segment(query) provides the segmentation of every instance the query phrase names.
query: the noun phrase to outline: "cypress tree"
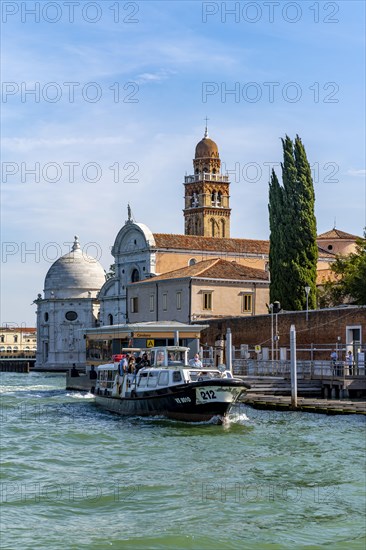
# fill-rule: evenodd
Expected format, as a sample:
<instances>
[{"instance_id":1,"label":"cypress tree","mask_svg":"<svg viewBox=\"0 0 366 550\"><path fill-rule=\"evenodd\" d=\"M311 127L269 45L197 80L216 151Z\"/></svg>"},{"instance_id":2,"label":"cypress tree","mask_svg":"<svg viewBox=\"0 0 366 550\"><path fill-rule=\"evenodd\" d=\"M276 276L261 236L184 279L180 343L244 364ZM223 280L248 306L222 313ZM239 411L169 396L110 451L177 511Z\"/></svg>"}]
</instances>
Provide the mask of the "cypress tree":
<instances>
[{"instance_id":1,"label":"cypress tree","mask_svg":"<svg viewBox=\"0 0 366 550\"><path fill-rule=\"evenodd\" d=\"M272 170L271 179L269 189L269 213L270 235L269 265L270 277L270 300L272 304L281 294L281 291L279 284L282 279L282 275L283 267L281 259L283 255L281 248L283 247L282 236L283 232L281 225L283 222L282 218L283 206L283 190L279 183L278 179L274 170Z\"/></svg>"},{"instance_id":2,"label":"cypress tree","mask_svg":"<svg viewBox=\"0 0 366 550\"><path fill-rule=\"evenodd\" d=\"M280 185L274 170L272 174L269 191L270 237L270 263L271 279L270 298L272 302L279 300L283 308L289 310L303 310L306 306L306 299L305 286L310 286L309 303L310 310L316 306L317 247L316 238L316 223L314 211L315 197L310 167L306 157L306 153L300 138L296 136L295 145L287 135L282 141L284 160L281 165L283 186Z\"/></svg>"}]
</instances>

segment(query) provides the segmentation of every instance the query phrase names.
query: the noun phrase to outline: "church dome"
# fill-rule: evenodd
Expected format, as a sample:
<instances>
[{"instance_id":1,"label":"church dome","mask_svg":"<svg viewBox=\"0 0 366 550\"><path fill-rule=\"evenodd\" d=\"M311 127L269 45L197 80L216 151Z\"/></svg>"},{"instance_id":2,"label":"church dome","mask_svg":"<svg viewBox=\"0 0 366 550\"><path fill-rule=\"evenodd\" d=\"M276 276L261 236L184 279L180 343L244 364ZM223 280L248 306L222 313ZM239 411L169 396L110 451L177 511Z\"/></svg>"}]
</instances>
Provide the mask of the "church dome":
<instances>
[{"instance_id":1,"label":"church dome","mask_svg":"<svg viewBox=\"0 0 366 550\"><path fill-rule=\"evenodd\" d=\"M204 158L219 158L219 153L217 144L212 140L208 136L208 131L206 125L204 136L202 140L197 144L195 151L195 159Z\"/></svg>"},{"instance_id":2,"label":"church dome","mask_svg":"<svg viewBox=\"0 0 366 550\"><path fill-rule=\"evenodd\" d=\"M95 297L105 282L105 273L103 268L99 262L94 258L87 255L82 251L77 237L76 237L71 251L55 261L48 271L45 280L45 285L44 290L45 294L45 298L80 298Z\"/></svg>"},{"instance_id":3,"label":"church dome","mask_svg":"<svg viewBox=\"0 0 366 550\"><path fill-rule=\"evenodd\" d=\"M195 159L202 158L214 157L219 158L219 153L217 144L212 140L206 136L197 144L195 151Z\"/></svg>"}]
</instances>

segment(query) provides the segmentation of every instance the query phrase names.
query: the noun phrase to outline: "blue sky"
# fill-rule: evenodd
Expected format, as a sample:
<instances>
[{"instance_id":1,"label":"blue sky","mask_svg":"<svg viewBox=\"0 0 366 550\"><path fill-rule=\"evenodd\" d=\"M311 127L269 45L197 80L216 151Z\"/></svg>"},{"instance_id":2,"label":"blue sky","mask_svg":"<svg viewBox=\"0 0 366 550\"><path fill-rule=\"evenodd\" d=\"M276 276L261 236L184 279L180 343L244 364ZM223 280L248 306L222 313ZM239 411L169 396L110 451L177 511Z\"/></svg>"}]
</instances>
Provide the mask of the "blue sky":
<instances>
[{"instance_id":1,"label":"blue sky","mask_svg":"<svg viewBox=\"0 0 366 550\"><path fill-rule=\"evenodd\" d=\"M283 160L280 137L301 135L314 173L318 234L335 226L344 231L361 236L365 223L365 74L364 67L365 5L363 1L317 2L235 2L163 1L129 2L118 1L80 2L2 2L2 195L1 324L35 325L35 306L30 304L43 289L44 278L54 259L68 252L74 235L78 235L86 253L97 256L106 270L113 261L109 251L127 216L128 201L135 219L149 226L153 232L183 233L183 176L191 173L195 145L203 136L206 115L210 137L217 142L225 170L231 174L232 237L268 239L268 177L270 166Z\"/></svg>"}]
</instances>

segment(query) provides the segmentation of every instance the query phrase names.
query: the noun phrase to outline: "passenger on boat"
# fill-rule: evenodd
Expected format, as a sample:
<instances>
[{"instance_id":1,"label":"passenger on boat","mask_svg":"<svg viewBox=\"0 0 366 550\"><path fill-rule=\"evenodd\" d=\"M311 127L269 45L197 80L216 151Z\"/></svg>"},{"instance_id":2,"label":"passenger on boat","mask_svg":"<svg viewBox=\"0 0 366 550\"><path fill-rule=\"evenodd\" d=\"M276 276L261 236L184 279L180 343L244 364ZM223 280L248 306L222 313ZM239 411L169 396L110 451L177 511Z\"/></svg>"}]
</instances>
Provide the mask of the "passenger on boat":
<instances>
[{"instance_id":1,"label":"passenger on boat","mask_svg":"<svg viewBox=\"0 0 366 550\"><path fill-rule=\"evenodd\" d=\"M119 364L119 375L122 376L127 372L128 366L128 361L126 356L124 356L121 360Z\"/></svg>"},{"instance_id":2,"label":"passenger on boat","mask_svg":"<svg viewBox=\"0 0 366 550\"><path fill-rule=\"evenodd\" d=\"M146 367L152 366L151 365L150 360L148 358L147 353L144 353L142 357L141 362L139 364L139 368Z\"/></svg>"},{"instance_id":3,"label":"passenger on boat","mask_svg":"<svg viewBox=\"0 0 366 550\"><path fill-rule=\"evenodd\" d=\"M189 361L189 365L194 367L201 368L203 367L202 363L199 357L199 354L195 354L194 358Z\"/></svg>"},{"instance_id":4,"label":"passenger on boat","mask_svg":"<svg viewBox=\"0 0 366 550\"><path fill-rule=\"evenodd\" d=\"M128 361L128 373L131 374L135 373L135 357L132 355L131 355Z\"/></svg>"}]
</instances>

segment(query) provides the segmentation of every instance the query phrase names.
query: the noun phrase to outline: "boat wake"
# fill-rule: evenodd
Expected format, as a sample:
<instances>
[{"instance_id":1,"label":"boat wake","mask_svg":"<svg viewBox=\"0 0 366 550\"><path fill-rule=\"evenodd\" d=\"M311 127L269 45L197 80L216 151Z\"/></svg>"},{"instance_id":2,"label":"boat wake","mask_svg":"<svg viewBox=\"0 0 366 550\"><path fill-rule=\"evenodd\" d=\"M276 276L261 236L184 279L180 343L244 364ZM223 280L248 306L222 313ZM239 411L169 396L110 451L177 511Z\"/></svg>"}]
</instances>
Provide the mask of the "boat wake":
<instances>
[{"instance_id":1,"label":"boat wake","mask_svg":"<svg viewBox=\"0 0 366 550\"><path fill-rule=\"evenodd\" d=\"M86 392L72 391L74 392L70 392L66 393L66 397L70 397L76 399L87 399L91 400L95 399L95 395L90 392Z\"/></svg>"}]
</instances>

